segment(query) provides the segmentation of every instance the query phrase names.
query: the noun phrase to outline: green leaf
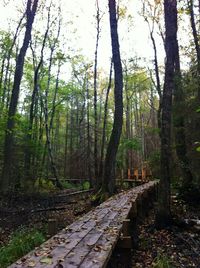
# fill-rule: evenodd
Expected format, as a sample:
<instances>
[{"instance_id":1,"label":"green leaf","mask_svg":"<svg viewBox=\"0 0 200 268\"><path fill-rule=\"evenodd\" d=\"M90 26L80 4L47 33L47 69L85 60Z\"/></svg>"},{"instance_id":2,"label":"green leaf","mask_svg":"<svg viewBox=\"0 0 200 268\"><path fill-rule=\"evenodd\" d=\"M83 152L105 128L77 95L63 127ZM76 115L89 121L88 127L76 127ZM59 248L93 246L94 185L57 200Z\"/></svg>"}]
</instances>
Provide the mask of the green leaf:
<instances>
[{"instance_id":1,"label":"green leaf","mask_svg":"<svg viewBox=\"0 0 200 268\"><path fill-rule=\"evenodd\" d=\"M200 146L195 149L197 150L195 151L200 152Z\"/></svg>"}]
</instances>

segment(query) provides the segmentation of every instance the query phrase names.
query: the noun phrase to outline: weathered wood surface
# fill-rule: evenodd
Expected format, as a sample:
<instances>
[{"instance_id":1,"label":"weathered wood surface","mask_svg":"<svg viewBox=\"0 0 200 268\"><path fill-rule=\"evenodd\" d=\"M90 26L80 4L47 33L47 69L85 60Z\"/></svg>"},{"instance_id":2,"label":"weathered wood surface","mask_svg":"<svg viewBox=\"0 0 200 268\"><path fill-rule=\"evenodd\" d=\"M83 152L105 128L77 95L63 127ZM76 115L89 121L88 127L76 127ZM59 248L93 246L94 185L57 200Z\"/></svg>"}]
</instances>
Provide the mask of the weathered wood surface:
<instances>
[{"instance_id":1,"label":"weathered wood surface","mask_svg":"<svg viewBox=\"0 0 200 268\"><path fill-rule=\"evenodd\" d=\"M146 199L148 195L151 196L155 189L157 182L152 181L134 188L126 192L121 193L112 197L93 210L88 213L78 220L67 227L63 230L17 262L9 267L11 268L28 267L54 268L52 267L63 268L61 267L72 268L79 267L84 268L88 267L95 268L106 267L113 250L119 240L122 236L123 226L124 221L130 216L137 212L136 206L137 200Z\"/></svg>"}]
</instances>

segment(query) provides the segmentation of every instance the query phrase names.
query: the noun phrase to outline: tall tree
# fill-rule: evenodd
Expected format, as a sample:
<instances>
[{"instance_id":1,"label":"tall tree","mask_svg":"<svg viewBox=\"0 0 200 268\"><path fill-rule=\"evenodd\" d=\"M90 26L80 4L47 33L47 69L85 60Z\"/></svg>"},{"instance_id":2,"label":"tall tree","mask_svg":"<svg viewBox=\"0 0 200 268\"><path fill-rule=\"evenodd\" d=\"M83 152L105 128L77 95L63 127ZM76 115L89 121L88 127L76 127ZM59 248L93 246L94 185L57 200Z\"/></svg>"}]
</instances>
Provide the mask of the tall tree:
<instances>
[{"instance_id":1,"label":"tall tree","mask_svg":"<svg viewBox=\"0 0 200 268\"><path fill-rule=\"evenodd\" d=\"M106 137L106 128L107 124L108 108L108 100L111 87L112 81L112 75L113 63L111 58L111 60L110 70L109 77L108 86L106 92L106 96L104 110L103 126L101 146L101 154L99 168L99 178L101 178L103 174L103 165L104 153Z\"/></svg>"},{"instance_id":2,"label":"tall tree","mask_svg":"<svg viewBox=\"0 0 200 268\"><path fill-rule=\"evenodd\" d=\"M165 71L165 77L163 93L162 106L162 111L161 134L161 175L159 192L158 197L158 208L156 217L156 221L157 225L161 227L169 224L171 220L170 194L171 163L171 122L172 100L172 93L174 89L175 67L175 59L177 40L177 0L165 0L164 3L165 27L166 34L165 41L166 58Z\"/></svg>"},{"instance_id":3,"label":"tall tree","mask_svg":"<svg viewBox=\"0 0 200 268\"><path fill-rule=\"evenodd\" d=\"M31 176L30 169L31 157L31 153L32 151L30 147L31 143L31 139L33 138L33 132L32 134L33 129L34 117L35 117L34 113L35 107L37 103L36 103L38 96L39 84L38 86L39 80L39 73L43 63L44 53L44 51L48 35L50 20L50 8L49 6L47 22L47 27L45 31L44 36L42 43L42 47L41 48L39 61L36 67L36 63L35 54L33 49L32 46L31 46L33 57L34 74L33 89L31 99L30 109L29 116L29 122L27 138L27 146L25 154L25 165L26 179L30 178Z\"/></svg>"},{"instance_id":4,"label":"tall tree","mask_svg":"<svg viewBox=\"0 0 200 268\"><path fill-rule=\"evenodd\" d=\"M197 65L198 77L200 77L200 45L199 36L196 25L195 21L194 6L194 1L192 0L188 0L188 5L190 13L190 19L191 23L192 31L195 47L197 59ZM199 82L198 91L198 100L200 100L200 84ZM200 83L200 78L199 81ZM200 4L199 5L200 7Z\"/></svg>"},{"instance_id":5,"label":"tall tree","mask_svg":"<svg viewBox=\"0 0 200 268\"><path fill-rule=\"evenodd\" d=\"M115 77L114 80L115 84L114 89L115 101L115 105L114 120L113 127L106 154L103 181L102 187L105 192L113 193L115 184L114 178L115 168L116 156L120 140L122 130L123 118L123 79L121 59L120 54L118 34L117 24L116 7L116 0L109 0L109 12L111 37L112 49L112 56L114 68L114 73Z\"/></svg>"},{"instance_id":6,"label":"tall tree","mask_svg":"<svg viewBox=\"0 0 200 268\"><path fill-rule=\"evenodd\" d=\"M152 42L154 54L154 66L156 81L156 87L159 98L159 104L157 117L159 130L161 127L161 121L162 103L162 91L161 86L159 69L158 60L158 54L156 42L154 35L155 28L155 24L158 20L159 22L159 7L160 3L154 5L153 9L152 11L152 7L151 3L144 1L143 4L143 14L144 18L148 25L150 36ZM150 17L152 20L152 25L147 15L145 14L146 4L150 7L151 12Z\"/></svg>"},{"instance_id":7,"label":"tall tree","mask_svg":"<svg viewBox=\"0 0 200 268\"><path fill-rule=\"evenodd\" d=\"M12 157L13 153L14 131L15 122L15 118L17 107L20 89L21 79L22 79L24 63L26 52L28 48L31 37L32 26L33 24L39 0L33 0L35 1L28 0L26 8L26 28L23 43L16 60L16 67L14 76L14 80L11 98L9 108L8 115L6 132L5 136L4 151L4 161L1 179L1 187L2 191L7 191L11 182L13 168L9 166L13 164Z\"/></svg>"},{"instance_id":8,"label":"tall tree","mask_svg":"<svg viewBox=\"0 0 200 268\"><path fill-rule=\"evenodd\" d=\"M98 153L97 155L98 150L97 146L98 146L97 127L98 122L97 107L97 75L98 57L98 51L100 32L100 15L99 2L100 1L96 0L96 40L95 55L94 70L94 164L95 176L95 180L97 180L98 174Z\"/></svg>"}]
</instances>

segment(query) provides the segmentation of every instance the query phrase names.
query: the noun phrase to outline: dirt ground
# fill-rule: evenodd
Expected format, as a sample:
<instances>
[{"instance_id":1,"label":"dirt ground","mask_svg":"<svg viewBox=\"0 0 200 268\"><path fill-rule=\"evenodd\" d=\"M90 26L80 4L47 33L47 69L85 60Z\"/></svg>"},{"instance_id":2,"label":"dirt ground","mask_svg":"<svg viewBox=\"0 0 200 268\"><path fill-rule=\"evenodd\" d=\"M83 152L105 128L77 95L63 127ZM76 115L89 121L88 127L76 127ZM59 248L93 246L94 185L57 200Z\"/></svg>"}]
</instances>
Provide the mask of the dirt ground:
<instances>
[{"instance_id":1,"label":"dirt ground","mask_svg":"<svg viewBox=\"0 0 200 268\"><path fill-rule=\"evenodd\" d=\"M27 227L28 228L34 228L42 231L47 236L48 224L49 219L55 219L57 223L57 231L61 230L74 221L79 217L84 214L88 212L91 208L89 195L85 195L82 197L79 195L70 200L70 203L58 203L54 204L52 200L42 197L38 199L33 197L20 197L13 200L0 200L0 246L5 245L9 240L11 233L19 228ZM54 208L55 206L56 210L48 210L48 209Z\"/></svg>"},{"instance_id":2,"label":"dirt ground","mask_svg":"<svg viewBox=\"0 0 200 268\"><path fill-rule=\"evenodd\" d=\"M187 206L183 203L173 199L172 210L173 208L173 213L177 219L177 221L175 220L173 225L167 229L163 230L157 230L154 226L155 214L154 210L150 212L148 217L145 221L143 225L139 226L139 244L133 255L132 262L132 267L144 268L148 268L153 267L158 268L162 267L165 268L189 268L191 267L200 268L200 225L197 229L192 225L184 225L181 220L188 219L193 219L197 220L200 219L200 207Z\"/></svg>"}]
</instances>

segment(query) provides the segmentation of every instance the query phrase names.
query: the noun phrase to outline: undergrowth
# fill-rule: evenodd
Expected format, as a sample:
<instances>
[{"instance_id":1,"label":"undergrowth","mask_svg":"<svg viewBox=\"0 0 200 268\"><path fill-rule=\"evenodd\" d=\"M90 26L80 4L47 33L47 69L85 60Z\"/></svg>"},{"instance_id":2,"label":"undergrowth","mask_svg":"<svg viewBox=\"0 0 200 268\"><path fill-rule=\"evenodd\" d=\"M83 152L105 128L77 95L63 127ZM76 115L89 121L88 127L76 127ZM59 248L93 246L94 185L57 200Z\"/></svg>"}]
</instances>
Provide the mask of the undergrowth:
<instances>
[{"instance_id":1,"label":"undergrowth","mask_svg":"<svg viewBox=\"0 0 200 268\"><path fill-rule=\"evenodd\" d=\"M171 264L170 259L166 256L162 254L159 254L156 258L152 266L154 268L174 268Z\"/></svg>"},{"instance_id":2,"label":"undergrowth","mask_svg":"<svg viewBox=\"0 0 200 268\"><path fill-rule=\"evenodd\" d=\"M0 248L0 266L1 268L5 268L26 254L45 241L45 237L44 236L40 231L34 229L30 229L24 228L14 232L11 236L8 244Z\"/></svg>"}]
</instances>

